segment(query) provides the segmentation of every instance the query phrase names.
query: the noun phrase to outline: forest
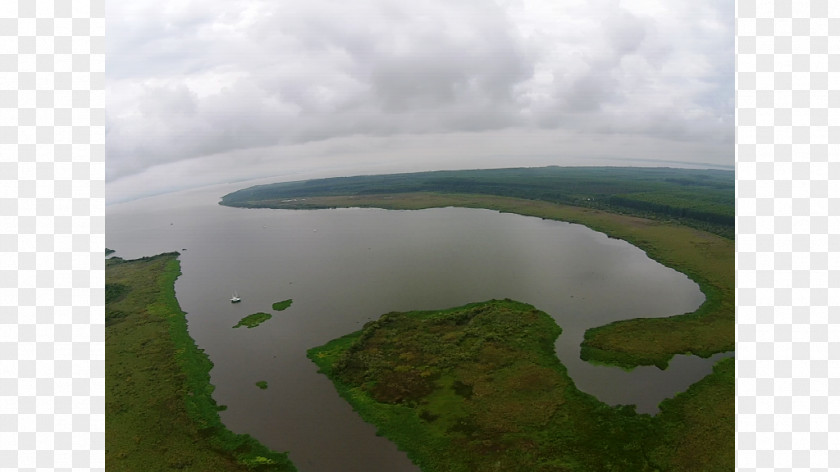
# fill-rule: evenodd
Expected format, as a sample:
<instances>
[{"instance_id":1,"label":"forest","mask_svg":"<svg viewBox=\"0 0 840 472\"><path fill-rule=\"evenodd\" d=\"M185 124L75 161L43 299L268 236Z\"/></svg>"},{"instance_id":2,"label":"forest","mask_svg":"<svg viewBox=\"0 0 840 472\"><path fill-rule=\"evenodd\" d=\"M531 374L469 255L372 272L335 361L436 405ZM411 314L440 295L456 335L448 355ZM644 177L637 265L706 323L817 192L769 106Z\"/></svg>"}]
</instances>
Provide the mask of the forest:
<instances>
[{"instance_id":1,"label":"forest","mask_svg":"<svg viewBox=\"0 0 840 472\"><path fill-rule=\"evenodd\" d=\"M700 169L617 167L552 167L445 171L342 177L260 185L240 190L224 196L219 204L236 207L282 207L282 201L317 196L355 196L428 192L448 194L492 195L518 198L604 210L609 212L671 221L734 239L735 217L735 171Z\"/></svg>"}]
</instances>

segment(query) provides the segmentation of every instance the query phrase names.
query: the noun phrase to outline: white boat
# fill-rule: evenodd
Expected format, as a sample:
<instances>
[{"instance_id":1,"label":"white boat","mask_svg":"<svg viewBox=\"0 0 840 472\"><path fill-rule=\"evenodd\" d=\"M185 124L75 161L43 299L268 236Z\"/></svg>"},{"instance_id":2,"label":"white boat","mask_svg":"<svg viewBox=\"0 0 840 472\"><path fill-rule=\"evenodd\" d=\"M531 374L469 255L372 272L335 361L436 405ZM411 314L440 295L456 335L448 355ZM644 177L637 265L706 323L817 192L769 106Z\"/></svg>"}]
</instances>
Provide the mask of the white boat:
<instances>
[{"instance_id":1,"label":"white boat","mask_svg":"<svg viewBox=\"0 0 840 472\"><path fill-rule=\"evenodd\" d=\"M234 292L234 293L230 300L232 304L233 303L237 303L241 301L241 299L235 291Z\"/></svg>"}]
</instances>

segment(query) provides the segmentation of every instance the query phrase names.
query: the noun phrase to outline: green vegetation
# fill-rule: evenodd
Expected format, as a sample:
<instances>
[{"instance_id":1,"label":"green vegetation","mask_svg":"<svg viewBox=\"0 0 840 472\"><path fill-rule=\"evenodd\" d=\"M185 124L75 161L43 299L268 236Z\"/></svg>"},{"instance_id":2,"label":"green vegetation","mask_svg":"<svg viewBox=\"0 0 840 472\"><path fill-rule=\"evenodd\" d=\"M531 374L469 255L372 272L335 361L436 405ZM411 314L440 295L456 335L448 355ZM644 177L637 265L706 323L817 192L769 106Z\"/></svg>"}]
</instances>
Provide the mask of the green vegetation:
<instances>
[{"instance_id":1,"label":"green vegetation","mask_svg":"<svg viewBox=\"0 0 840 472\"><path fill-rule=\"evenodd\" d=\"M168 470L295 471L287 456L270 450L248 435L234 434L222 424L217 411L224 409L213 400L209 374L212 363L188 335L185 316L175 298L174 283L180 272L177 252L127 261L119 258L106 259L106 324L105 333L106 355L106 460L109 469L117 471Z\"/></svg>"},{"instance_id":2,"label":"green vegetation","mask_svg":"<svg viewBox=\"0 0 840 472\"><path fill-rule=\"evenodd\" d=\"M268 385L266 381L257 381L255 385L261 389L265 390L266 389L268 388Z\"/></svg>"},{"instance_id":3,"label":"green vegetation","mask_svg":"<svg viewBox=\"0 0 840 472\"><path fill-rule=\"evenodd\" d=\"M378 432L395 442L424 471L463 471L486 470L523 471L704 471L731 470L734 466L734 359L719 361L714 372L683 393L662 403L662 413L656 416L636 414L632 406L611 407L578 390L555 355L553 342L561 331L551 317L527 304L507 300L478 303L443 311L391 313L365 325L362 330L310 350L307 354L334 383L339 392L365 420L378 426Z\"/></svg>"},{"instance_id":4,"label":"green vegetation","mask_svg":"<svg viewBox=\"0 0 840 472\"><path fill-rule=\"evenodd\" d=\"M115 252L115 250L107 248L105 248L105 255L107 256Z\"/></svg>"},{"instance_id":5,"label":"green vegetation","mask_svg":"<svg viewBox=\"0 0 840 472\"><path fill-rule=\"evenodd\" d=\"M233 328L237 328L241 326L246 326L249 328L253 328L257 326L271 318L272 316L271 314L262 312L258 312L247 316L241 319Z\"/></svg>"},{"instance_id":6,"label":"green vegetation","mask_svg":"<svg viewBox=\"0 0 840 472\"><path fill-rule=\"evenodd\" d=\"M292 299L288 299L280 302L276 302L272 304L272 309L276 311L282 311L290 307L293 301Z\"/></svg>"},{"instance_id":7,"label":"green vegetation","mask_svg":"<svg viewBox=\"0 0 840 472\"><path fill-rule=\"evenodd\" d=\"M703 170L664 168L580 167L555 167L449 171L346 177L254 186L225 195L220 204L237 207L323 208L310 197L386 195L390 194L425 193L491 195L518 198L597 209L666 221L673 220L685 225L734 239L734 185L734 171Z\"/></svg>"}]
</instances>

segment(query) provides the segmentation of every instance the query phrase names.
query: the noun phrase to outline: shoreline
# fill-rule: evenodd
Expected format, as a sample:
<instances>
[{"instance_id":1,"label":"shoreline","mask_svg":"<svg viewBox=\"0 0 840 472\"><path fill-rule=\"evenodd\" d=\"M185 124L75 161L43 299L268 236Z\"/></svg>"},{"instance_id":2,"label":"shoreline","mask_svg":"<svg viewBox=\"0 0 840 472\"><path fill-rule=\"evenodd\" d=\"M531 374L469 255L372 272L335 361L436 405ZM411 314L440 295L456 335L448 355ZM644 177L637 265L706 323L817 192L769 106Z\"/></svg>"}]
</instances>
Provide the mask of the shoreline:
<instances>
[{"instance_id":1,"label":"shoreline","mask_svg":"<svg viewBox=\"0 0 840 472\"><path fill-rule=\"evenodd\" d=\"M202 349L198 348L188 332L186 318L175 296L174 282L181 274L177 251L131 260L113 258L106 260L106 408L106 463L115 470L157 470L169 468L190 468L195 470L296 471L286 453L273 452L250 435L233 433L222 424L218 412L226 408L215 403L209 372L213 365Z\"/></svg>"},{"instance_id":2,"label":"shoreline","mask_svg":"<svg viewBox=\"0 0 840 472\"><path fill-rule=\"evenodd\" d=\"M411 210L445 207L479 208L580 224L613 238L623 240L641 249L652 259L684 274L698 284L707 300L694 312L663 318L638 318L619 321L587 330L581 345L581 359L630 369L642 365L655 365L663 370L675 354L690 354L706 358L717 353L735 351L734 288L734 241L690 227L600 210L518 198L471 194L417 193L311 197L289 201L268 200L249 202L248 208L301 209L360 208L379 208L393 210Z\"/></svg>"}]
</instances>

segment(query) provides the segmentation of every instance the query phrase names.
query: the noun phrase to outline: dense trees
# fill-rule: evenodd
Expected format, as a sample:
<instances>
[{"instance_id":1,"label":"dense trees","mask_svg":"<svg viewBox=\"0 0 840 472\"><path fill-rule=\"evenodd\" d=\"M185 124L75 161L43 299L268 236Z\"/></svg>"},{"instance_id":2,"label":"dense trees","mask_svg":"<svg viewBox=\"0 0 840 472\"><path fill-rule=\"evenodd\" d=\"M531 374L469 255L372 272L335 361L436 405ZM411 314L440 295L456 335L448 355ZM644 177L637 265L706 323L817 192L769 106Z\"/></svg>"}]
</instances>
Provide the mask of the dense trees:
<instances>
[{"instance_id":1,"label":"dense trees","mask_svg":"<svg viewBox=\"0 0 840 472\"><path fill-rule=\"evenodd\" d=\"M504 169L424 172L418 173L346 177L264 185L247 188L224 196L220 204L241 207L260 207L269 202L318 196L394 194L423 192L496 195L601 209L651 218L674 219L681 223L734 239L734 171L658 168L580 167L545 167Z\"/></svg>"}]
</instances>

